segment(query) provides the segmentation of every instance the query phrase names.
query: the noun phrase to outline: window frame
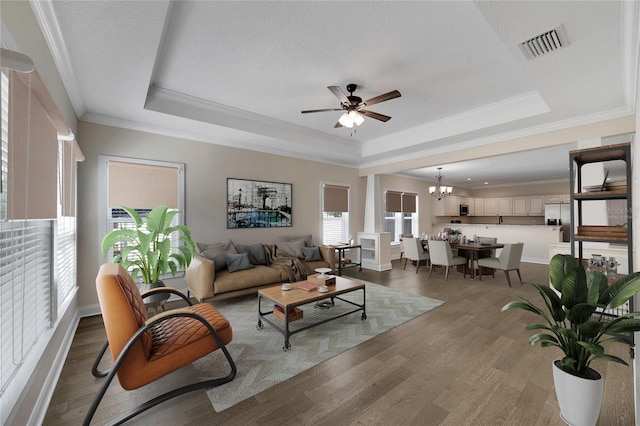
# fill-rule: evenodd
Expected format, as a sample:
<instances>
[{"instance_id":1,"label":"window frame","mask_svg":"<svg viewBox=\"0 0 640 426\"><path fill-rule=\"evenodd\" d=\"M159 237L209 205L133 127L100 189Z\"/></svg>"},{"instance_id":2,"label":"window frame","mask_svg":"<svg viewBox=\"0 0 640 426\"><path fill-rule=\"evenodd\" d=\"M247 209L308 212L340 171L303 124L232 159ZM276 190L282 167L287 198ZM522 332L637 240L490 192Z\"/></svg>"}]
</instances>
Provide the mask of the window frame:
<instances>
[{"instance_id":1,"label":"window frame","mask_svg":"<svg viewBox=\"0 0 640 426\"><path fill-rule=\"evenodd\" d=\"M186 220L185 203L185 184L184 171L185 167L184 163L173 162L106 155L99 155L98 176L98 224L99 242L111 230L110 226L112 223L109 211L108 200L108 165L109 161L136 164L148 166L170 167L178 169L178 204L177 208L178 212L174 219L181 225L185 225ZM174 276L166 276L162 279L177 278L183 276L184 271L180 271ZM98 253L100 265L105 262L102 253Z\"/></svg>"},{"instance_id":2,"label":"window frame","mask_svg":"<svg viewBox=\"0 0 640 426\"><path fill-rule=\"evenodd\" d=\"M347 242L349 238L353 239L351 231L351 217L350 213L351 207L351 184L329 181L320 181L320 201L319 205L320 221L320 231L319 229L321 244L326 245ZM336 212L325 212L324 210L325 186L335 186L347 188L348 212L343 212L342 221L342 234L340 240L335 242L330 241L330 242L325 241L325 229L324 227L327 213L338 213Z\"/></svg>"}]
</instances>

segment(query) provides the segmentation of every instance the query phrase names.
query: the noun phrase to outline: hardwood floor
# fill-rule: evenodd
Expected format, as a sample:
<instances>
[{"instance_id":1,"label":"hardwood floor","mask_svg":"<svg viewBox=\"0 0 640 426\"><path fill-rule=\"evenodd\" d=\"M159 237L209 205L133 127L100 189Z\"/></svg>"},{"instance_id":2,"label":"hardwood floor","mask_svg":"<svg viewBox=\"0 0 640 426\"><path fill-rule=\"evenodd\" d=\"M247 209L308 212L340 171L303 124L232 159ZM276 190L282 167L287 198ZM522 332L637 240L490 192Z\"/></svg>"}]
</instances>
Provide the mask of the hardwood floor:
<instances>
[{"instance_id":1,"label":"hardwood floor","mask_svg":"<svg viewBox=\"0 0 640 426\"><path fill-rule=\"evenodd\" d=\"M325 424L342 425L563 425L553 387L551 364L561 354L555 349L529 346L525 324L534 318L531 313L517 311L499 312L503 305L522 296L537 302L539 297L532 286L520 285L514 272L512 279L513 287L509 289L503 273L497 272L495 279L471 280L452 270L446 283L443 270L436 270L430 279L428 268L421 268L418 275L410 264L404 272L400 263L395 260L392 270L383 272L348 270L344 274L415 294L423 295L445 301L444 305L341 354L220 413L214 411L204 391L196 391L165 403L137 417L130 424L177 425L276 425ZM101 383L90 374L92 362L105 337L100 316L81 321L45 419L44 425L79 425ZM592 365L605 377L605 395L598 425L634 425L632 368L612 363L597 362ZM144 389L129 392L122 390L117 383L112 384L92 424L102 424L119 413L165 390L196 379L191 366L185 368ZM547 282L547 266L522 263L521 270L524 282ZM618 344L611 351L631 363L626 347Z\"/></svg>"}]
</instances>

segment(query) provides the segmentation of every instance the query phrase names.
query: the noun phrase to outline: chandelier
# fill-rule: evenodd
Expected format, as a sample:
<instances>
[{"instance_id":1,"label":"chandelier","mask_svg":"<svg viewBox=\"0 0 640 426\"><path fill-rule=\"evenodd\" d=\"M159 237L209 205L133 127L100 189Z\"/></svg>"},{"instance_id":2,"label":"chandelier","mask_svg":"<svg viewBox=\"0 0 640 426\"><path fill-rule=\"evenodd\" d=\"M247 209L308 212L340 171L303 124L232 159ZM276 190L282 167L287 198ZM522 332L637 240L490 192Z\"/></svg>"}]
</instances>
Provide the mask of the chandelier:
<instances>
[{"instance_id":1,"label":"chandelier","mask_svg":"<svg viewBox=\"0 0 640 426\"><path fill-rule=\"evenodd\" d=\"M429 191L430 195L434 196L438 201L445 197L450 195L454 187L448 186L443 186L441 181L443 177L440 171L443 167L438 167L438 175L436 175L436 186L429 186Z\"/></svg>"}]
</instances>

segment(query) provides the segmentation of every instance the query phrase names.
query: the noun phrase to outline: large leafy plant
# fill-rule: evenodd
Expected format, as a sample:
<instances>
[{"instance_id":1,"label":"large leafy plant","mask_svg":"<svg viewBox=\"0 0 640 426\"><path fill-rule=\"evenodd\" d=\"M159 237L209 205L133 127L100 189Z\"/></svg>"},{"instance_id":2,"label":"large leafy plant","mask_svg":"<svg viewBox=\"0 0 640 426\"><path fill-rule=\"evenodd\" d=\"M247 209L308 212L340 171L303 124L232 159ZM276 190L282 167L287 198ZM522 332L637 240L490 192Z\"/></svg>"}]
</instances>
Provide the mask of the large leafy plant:
<instances>
[{"instance_id":1,"label":"large leafy plant","mask_svg":"<svg viewBox=\"0 0 640 426\"><path fill-rule=\"evenodd\" d=\"M623 277L609 286L605 275L598 271L585 272L584 268L571 255L554 255L549 265L550 279L553 289L547 285L531 284L538 290L544 302L544 308L540 308L526 299L508 303L501 310L520 309L536 313L544 322L540 324L528 324L525 329L539 331L528 339L531 345L538 343L543 347L557 347L565 353L561 361L561 369L579 376L584 376L593 360L598 359L616 362L627 365L625 361L618 357L606 353L602 343L609 341L633 345L632 339L624 334L640 331L640 312L629 313L614 318L606 317L602 311L616 308L622 305L640 290L640 272L636 272Z\"/></svg>"},{"instance_id":2,"label":"large leafy plant","mask_svg":"<svg viewBox=\"0 0 640 426\"><path fill-rule=\"evenodd\" d=\"M134 279L140 274L145 284L159 282L161 276L165 275L169 270L174 277L179 268L188 267L195 251L195 245L191 237L190 229L183 225L171 225L173 219L178 212L165 205L161 205L152 209L148 214L145 221L136 210L123 206L122 207L134 221L136 229L116 229L106 234L102 241L101 248L103 257L106 259L110 249L117 245L121 248L120 252L114 257L113 262L120 263L129 271ZM176 241L183 242L177 248L172 247L171 234L179 235Z\"/></svg>"}]
</instances>

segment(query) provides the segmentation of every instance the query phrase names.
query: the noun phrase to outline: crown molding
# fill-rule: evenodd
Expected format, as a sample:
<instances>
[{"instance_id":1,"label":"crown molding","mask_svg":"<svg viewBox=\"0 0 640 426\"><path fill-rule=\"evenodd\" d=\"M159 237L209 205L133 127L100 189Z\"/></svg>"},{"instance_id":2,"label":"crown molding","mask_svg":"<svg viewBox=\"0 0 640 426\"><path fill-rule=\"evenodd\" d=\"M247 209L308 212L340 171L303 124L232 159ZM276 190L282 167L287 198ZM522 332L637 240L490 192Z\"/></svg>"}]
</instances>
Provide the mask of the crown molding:
<instances>
[{"instance_id":1,"label":"crown molding","mask_svg":"<svg viewBox=\"0 0 640 426\"><path fill-rule=\"evenodd\" d=\"M86 108L77 81L76 75L73 70L67 48L53 8L53 2L49 1L42 1L28 0L50 51L59 74L68 95L77 117L82 117L86 112Z\"/></svg>"}]
</instances>

